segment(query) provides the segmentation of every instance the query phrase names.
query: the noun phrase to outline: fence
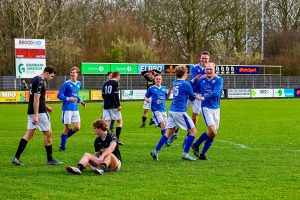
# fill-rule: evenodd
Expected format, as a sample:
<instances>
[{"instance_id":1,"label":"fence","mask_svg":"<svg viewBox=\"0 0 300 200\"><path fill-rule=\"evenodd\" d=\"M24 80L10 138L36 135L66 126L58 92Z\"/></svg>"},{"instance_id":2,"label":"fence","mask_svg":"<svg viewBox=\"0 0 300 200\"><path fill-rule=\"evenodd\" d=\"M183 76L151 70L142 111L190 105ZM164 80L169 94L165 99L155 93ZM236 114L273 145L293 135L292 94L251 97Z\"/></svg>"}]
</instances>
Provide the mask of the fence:
<instances>
[{"instance_id":1,"label":"fence","mask_svg":"<svg viewBox=\"0 0 300 200\"><path fill-rule=\"evenodd\" d=\"M267 88L271 89L278 88L300 88L300 76L290 76L268 75L221 75L224 80L224 89L247 88L247 89L260 88ZM120 85L122 90L127 89L145 89L146 87L145 79L140 75L121 75ZM101 89L104 82L105 82L106 78L104 75L88 75L84 76L80 76L78 80L82 82L83 89ZM17 78L14 76L0 76L0 90L20 90L21 79ZM54 78L54 80L50 81L48 85L48 89L53 90L58 90L63 82L69 78L68 76L58 76ZM163 85L167 86L172 84L176 77L173 75L167 74L169 75L163 75ZM29 83L30 79L26 79L26 82Z\"/></svg>"}]
</instances>

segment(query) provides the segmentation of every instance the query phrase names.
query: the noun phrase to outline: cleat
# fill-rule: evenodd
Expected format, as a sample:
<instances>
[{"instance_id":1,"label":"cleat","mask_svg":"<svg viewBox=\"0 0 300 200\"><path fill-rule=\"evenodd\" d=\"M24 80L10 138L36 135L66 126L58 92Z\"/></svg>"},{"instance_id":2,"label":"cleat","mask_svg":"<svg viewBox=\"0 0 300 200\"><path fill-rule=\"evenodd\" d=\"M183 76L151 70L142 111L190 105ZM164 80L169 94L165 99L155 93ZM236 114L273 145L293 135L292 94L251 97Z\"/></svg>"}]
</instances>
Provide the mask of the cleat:
<instances>
[{"instance_id":1,"label":"cleat","mask_svg":"<svg viewBox=\"0 0 300 200\"><path fill-rule=\"evenodd\" d=\"M200 154L199 159L200 160L209 160L206 156L205 154Z\"/></svg>"},{"instance_id":2,"label":"cleat","mask_svg":"<svg viewBox=\"0 0 300 200\"><path fill-rule=\"evenodd\" d=\"M151 126L156 123L154 121L151 117L149 124L149 126Z\"/></svg>"},{"instance_id":3,"label":"cleat","mask_svg":"<svg viewBox=\"0 0 300 200\"><path fill-rule=\"evenodd\" d=\"M26 165L20 161L17 157L15 157L12 159L12 163L17 166L21 166Z\"/></svg>"},{"instance_id":4,"label":"cleat","mask_svg":"<svg viewBox=\"0 0 300 200\"><path fill-rule=\"evenodd\" d=\"M47 161L48 166L49 165L62 165L63 163L64 162L57 161L53 159L49 161Z\"/></svg>"},{"instance_id":5,"label":"cleat","mask_svg":"<svg viewBox=\"0 0 300 200\"><path fill-rule=\"evenodd\" d=\"M193 161L197 160L197 159L191 156L187 153L183 153L182 155L182 159L185 160Z\"/></svg>"},{"instance_id":6,"label":"cleat","mask_svg":"<svg viewBox=\"0 0 300 200\"><path fill-rule=\"evenodd\" d=\"M158 152L156 150L152 150L154 151L151 151L150 155L152 156L153 160L159 161L158 158Z\"/></svg>"},{"instance_id":7,"label":"cleat","mask_svg":"<svg viewBox=\"0 0 300 200\"><path fill-rule=\"evenodd\" d=\"M118 144L122 146L126 145L123 143L124 142L118 141Z\"/></svg>"},{"instance_id":8,"label":"cleat","mask_svg":"<svg viewBox=\"0 0 300 200\"><path fill-rule=\"evenodd\" d=\"M74 174L80 175L81 173L80 169L76 167L68 166L66 166L66 169L69 173Z\"/></svg>"},{"instance_id":9,"label":"cleat","mask_svg":"<svg viewBox=\"0 0 300 200\"><path fill-rule=\"evenodd\" d=\"M192 149L195 156L199 158L200 158L199 146L198 148L194 142L192 145Z\"/></svg>"},{"instance_id":10,"label":"cleat","mask_svg":"<svg viewBox=\"0 0 300 200\"><path fill-rule=\"evenodd\" d=\"M104 174L104 170L99 167L95 167L91 165L90 166L91 168L93 172L94 172L99 175L103 175Z\"/></svg>"},{"instance_id":11,"label":"cleat","mask_svg":"<svg viewBox=\"0 0 300 200\"><path fill-rule=\"evenodd\" d=\"M169 147L171 146L171 143L167 141L165 144L168 148Z\"/></svg>"},{"instance_id":12,"label":"cleat","mask_svg":"<svg viewBox=\"0 0 300 200\"><path fill-rule=\"evenodd\" d=\"M59 150L61 152L65 152L66 150L66 148L64 148L60 147Z\"/></svg>"},{"instance_id":13,"label":"cleat","mask_svg":"<svg viewBox=\"0 0 300 200\"><path fill-rule=\"evenodd\" d=\"M110 132L113 133L114 133L114 129L110 129Z\"/></svg>"},{"instance_id":14,"label":"cleat","mask_svg":"<svg viewBox=\"0 0 300 200\"><path fill-rule=\"evenodd\" d=\"M145 124L143 124L139 127L142 128L146 128Z\"/></svg>"}]
</instances>

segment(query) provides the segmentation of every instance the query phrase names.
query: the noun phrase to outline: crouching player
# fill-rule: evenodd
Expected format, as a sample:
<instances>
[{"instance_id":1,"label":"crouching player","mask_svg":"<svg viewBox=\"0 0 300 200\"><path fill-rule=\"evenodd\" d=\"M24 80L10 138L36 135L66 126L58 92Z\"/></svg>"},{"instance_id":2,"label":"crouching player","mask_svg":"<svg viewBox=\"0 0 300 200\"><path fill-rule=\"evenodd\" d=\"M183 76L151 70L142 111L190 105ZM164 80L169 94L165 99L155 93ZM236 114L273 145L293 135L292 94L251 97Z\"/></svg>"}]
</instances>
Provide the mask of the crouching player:
<instances>
[{"instance_id":1,"label":"crouching player","mask_svg":"<svg viewBox=\"0 0 300 200\"><path fill-rule=\"evenodd\" d=\"M95 155L88 153L84 153L83 157L80 160L76 167L68 166L67 165L66 169L69 173L76 174L80 175L84 169L89 165L93 171L102 176L106 172L115 172L121 170L121 155L118 146L118 139L112 134L108 133L109 126L106 124L105 120L99 119L101 120L96 120L93 124L94 131L97 135L94 144L95 151Z\"/></svg>"},{"instance_id":2,"label":"crouching player","mask_svg":"<svg viewBox=\"0 0 300 200\"><path fill-rule=\"evenodd\" d=\"M199 79L193 89L201 94L202 101L201 105L203 118L206 125L208 129L199 138L192 146L193 151L196 156L201 160L208 160L206 153L209 149L212 143L215 136L216 136L219 125L220 119L220 101L222 92L223 82L223 78L216 76L215 71L215 63L208 63L205 69L206 73L206 77ZM199 151L199 146L205 141L201 154Z\"/></svg>"}]
</instances>

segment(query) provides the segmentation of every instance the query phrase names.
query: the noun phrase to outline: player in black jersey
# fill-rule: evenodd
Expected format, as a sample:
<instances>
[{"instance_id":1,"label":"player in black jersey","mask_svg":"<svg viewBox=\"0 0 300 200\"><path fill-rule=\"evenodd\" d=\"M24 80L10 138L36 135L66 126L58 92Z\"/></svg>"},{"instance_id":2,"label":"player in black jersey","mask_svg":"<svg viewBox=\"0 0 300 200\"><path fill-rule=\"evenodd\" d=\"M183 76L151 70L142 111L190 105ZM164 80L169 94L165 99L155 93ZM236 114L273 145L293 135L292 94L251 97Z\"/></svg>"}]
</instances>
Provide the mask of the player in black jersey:
<instances>
[{"instance_id":1,"label":"player in black jersey","mask_svg":"<svg viewBox=\"0 0 300 200\"><path fill-rule=\"evenodd\" d=\"M26 146L29 140L34 136L36 128L39 128L44 134L44 142L47 155L47 165L60 165L64 163L57 161L53 159L52 154L52 134L50 118L48 114L52 112L52 108L47 105L45 101L46 85L47 81L49 81L53 79L56 73L55 67L50 66L46 66L42 74L33 78L30 83L30 95L28 107L28 112L27 131L21 140L14 158L13 157L12 163L18 166L25 165L20 161L20 157Z\"/></svg>"},{"instance_id":2,"label":"player in black jersey","mask_svg":"<svg viewBox=\"0 0 300 200\"><path fill-rule=\"evenodd\" d=\"M157 70L149 70L147 71L142 71L141 73L147 82L147 89L152 86L155 85L155 80L154 80L156 72L157 74L161 74L161 72ZM150 102L144 101L143 109L144 109L143 115L142 118L142 126L141 124L140 128L145 128L146 121L149 109L151 109L151 99ZM150 121L149 125L155 124L155 122L150 117Z\"/></svg>"},{"instance_id":3,"label":"player in black jersey","mask_svg":"<svg viewBox=\"0 0 300 200\"><path fill-rule=\"evenodd\" d=\"M121 108L119 96L119 87L120 73L118 72L113 72L112 74L112 78L104 83L102 90L102 95L104 102L102 118L103 119L109 124L110 124L112 119L117 121L116 134L116 135L118 139L119 140L121 132L122 126L123 121L122 120ZM123 144L120 140L118 144L123 145Z\"/></svg>"},{"instance_id":4,"label":"player in black jersey","mask_svg":"<svg viewBox=\"0 0 300 200\"><path fill-rule=\"evenodd\" d=\"M93 124L94 132L98 135L94 142L95 156L89 153L85 153L80 160L76 167L68 166L66 168L67 171L73 174L81 174L82 170L89 166L90 166L93 171L100 175L101 175L105 172L113 172L121 170L121 154L118 147L118 139L112 134L108 132L109 127L105 120L101 119L102 120L96 120Z\"/></svg>"}]
</instances>

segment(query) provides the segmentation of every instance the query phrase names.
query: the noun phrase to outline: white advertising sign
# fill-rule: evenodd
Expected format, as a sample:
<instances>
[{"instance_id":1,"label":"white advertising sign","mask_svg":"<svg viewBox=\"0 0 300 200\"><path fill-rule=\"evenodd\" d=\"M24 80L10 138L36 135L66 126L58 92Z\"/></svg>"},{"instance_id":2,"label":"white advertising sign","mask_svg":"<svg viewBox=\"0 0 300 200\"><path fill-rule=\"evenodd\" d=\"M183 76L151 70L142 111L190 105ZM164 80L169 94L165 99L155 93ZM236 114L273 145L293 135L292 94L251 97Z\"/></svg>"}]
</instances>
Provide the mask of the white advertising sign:
<instances>
[{"instance_id":1,"label":"white advertising sign","mask_svg":"<svg viewBox=\"0 0 300 200\"><path fill-rule=\"evenodd\" d=\"M250 89L228 89L228 98L250 98Z\"/></svg>"},{"instance_id":2,"label":"white advertising sign","mask_svg":"<svg viewBox=\"0 0 300 200\"><path fill-rule=\"evenodd\" d=\"M45 39L31 39L19 38L15 38L15 48L20 49L45 49Z\"/></svg>"},{"instance_id":3,"label":"white advertising sign","mask_svg":"<svg viewBox=\"0 0 300 200\"><path fill-rule=\"evenodd\" d=\"M121 90L121 99L124 100L140 100L144 99L146 92L146 90Z\"/></svg>"},{"instance_id":4,"label":"white advertising sign","mask_svg":"<svg viewBox=\"0 0 300 200\"><path fill-rule=\"evenodd\" d=\"M32 78L38 75L42 74L44 67L45 69L46 64L46 60L44 59L16 59L16 77L19 78Z\"/></svg>"},{"instance_id":5,"label":"white advertising sign","mask_svg":"<svg viewBox=\"0 0 300 200\"><path fill-rule=\"evenodd\" d=\"M251 97L254 98L264 98L273 97L273 89L251 89Z\"/></svg>"}]
</instances>

